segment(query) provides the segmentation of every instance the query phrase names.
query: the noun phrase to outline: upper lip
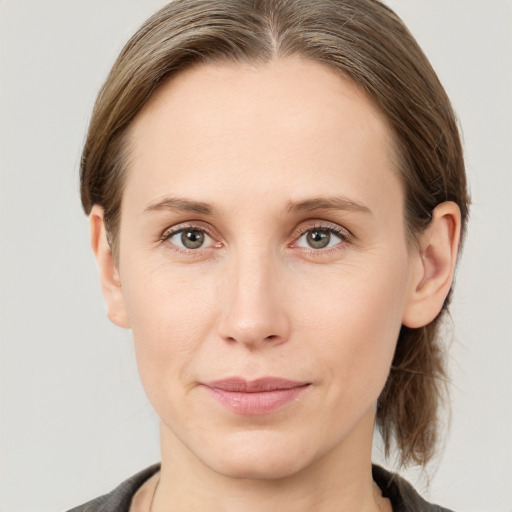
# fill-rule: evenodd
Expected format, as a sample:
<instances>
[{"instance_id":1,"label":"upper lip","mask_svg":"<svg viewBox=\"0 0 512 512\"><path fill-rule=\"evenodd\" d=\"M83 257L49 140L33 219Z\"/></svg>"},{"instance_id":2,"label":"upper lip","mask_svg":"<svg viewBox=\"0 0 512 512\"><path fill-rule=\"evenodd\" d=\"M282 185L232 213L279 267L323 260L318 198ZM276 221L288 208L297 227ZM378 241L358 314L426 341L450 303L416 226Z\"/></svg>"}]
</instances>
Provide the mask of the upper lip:
<instances>
[{"instance_id":1,"label":"upper lip","mask_svg":"<svg viewBox=\"0 0 512 512\"><path fill-rule=\"evenodd\" d=\"M231 377L206 383L206 385L212 388L230 392L244 392L248 393L291 389L298 387L309 385L309 382L299 381L294 381L277 377L264 377L253 380L249 380L239 377Z\"/></svg>"}]
</instances>

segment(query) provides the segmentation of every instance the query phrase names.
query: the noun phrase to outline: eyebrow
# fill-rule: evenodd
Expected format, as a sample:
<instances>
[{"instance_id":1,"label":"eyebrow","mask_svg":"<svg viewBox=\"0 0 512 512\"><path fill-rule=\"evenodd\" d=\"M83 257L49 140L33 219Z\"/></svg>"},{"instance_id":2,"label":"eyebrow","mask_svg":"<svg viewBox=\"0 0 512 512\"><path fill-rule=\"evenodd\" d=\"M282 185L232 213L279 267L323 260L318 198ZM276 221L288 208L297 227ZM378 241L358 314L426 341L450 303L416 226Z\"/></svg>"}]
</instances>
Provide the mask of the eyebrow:
<instances>
[{"instance_id":1,"label":"eyebrow","mask_svg":"<svg viewBox=\"0 0 512 512\"><path fill-rule=\"evenodd\" d=\"M205 202L195 201L183 198L169 197L152 204L145 208L144 213L149 213L149 212L165 210L183 212L191 212L206 215L211 215L215 212L213 206Z\"/></svg>"},{"instance_id":2,"label":"eyebrow","mask_svg":"<svg viewBox=\"0 0 512 512\"><path fill-rule=\"evenodd\" d=\"M370 209L366 206L351 199L344 197L319 197L296 201L287 201L285 209L288 213L301 212L307 212L319 210L341 210L365 213L371 213ZM145 208L144 213L156 211L164 211L191 212L206 215L213 215L215 211L214 207L208 203L183 198L173 197L167 197Z\"/></svg>"},{"instance_id":3,"label":"eyebrow","mask_svg":"<svg viewBox=\"0 0 512 512\"><path fill-rule=\"evenodd\" d=\"M341 210L371 214L371 210L363 204L346 197L320 197L297 201L288 201L286 205L286 210L289 212L306 212L318 210Z\"/></svg>"}]
</instances>

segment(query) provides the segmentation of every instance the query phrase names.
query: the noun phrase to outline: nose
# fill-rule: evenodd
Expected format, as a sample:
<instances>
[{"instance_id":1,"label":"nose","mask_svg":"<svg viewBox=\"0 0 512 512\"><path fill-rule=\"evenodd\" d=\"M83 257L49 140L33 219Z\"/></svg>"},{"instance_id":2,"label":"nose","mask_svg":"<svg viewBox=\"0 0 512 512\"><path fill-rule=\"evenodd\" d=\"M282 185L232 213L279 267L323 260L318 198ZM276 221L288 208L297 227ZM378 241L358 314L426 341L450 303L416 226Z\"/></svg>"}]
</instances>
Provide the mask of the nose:
<instances>
[{"instance_id":1,"label":"nose","mask_svg":"<svg viewBox=\"0 0 512 512\"><path fill-rule=\"evenodd\" d=\"M280 345L289 339L290 329L289 318L285 310L283 273L279 268L279 262L273 262L271 258L260 253L245 257L238 257L227 271L221 284L222 288L221 293L222 311L218 325L218 330L221 338L228 342L238 342L251 349Z\"/></svg>"}]
</instances>

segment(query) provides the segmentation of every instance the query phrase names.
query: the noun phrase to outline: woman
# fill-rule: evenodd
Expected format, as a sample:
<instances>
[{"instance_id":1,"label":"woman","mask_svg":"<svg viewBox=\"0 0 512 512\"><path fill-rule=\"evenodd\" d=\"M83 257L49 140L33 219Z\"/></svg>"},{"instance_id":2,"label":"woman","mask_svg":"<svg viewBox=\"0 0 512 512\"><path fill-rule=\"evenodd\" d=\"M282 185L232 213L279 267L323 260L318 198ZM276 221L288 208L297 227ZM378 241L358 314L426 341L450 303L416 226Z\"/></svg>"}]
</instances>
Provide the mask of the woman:
<instances>
[{"instance_id":1,"label":"woman","mask_svg":"<svg viewBox=\"0 0 512 512\"><path fill-rule=\"evenodd\" d=\"M435 450L438 408L443 389L444 365L435 334L446 308L469 205L458 128L447 96L422 52L397 16L376 0L279 1L229 0L176 0L149 19L126 45L98 96L82 158L81 191L110 320L132 330L141 380L161 423L161 464L139 473L110 494L73 510L179 511L210 510L378 511L443 510L422 500L405 481L370 463L374 424L378 425L388 452L396 449L403 464L428 462Z\"/></svg>"}]
</instances>

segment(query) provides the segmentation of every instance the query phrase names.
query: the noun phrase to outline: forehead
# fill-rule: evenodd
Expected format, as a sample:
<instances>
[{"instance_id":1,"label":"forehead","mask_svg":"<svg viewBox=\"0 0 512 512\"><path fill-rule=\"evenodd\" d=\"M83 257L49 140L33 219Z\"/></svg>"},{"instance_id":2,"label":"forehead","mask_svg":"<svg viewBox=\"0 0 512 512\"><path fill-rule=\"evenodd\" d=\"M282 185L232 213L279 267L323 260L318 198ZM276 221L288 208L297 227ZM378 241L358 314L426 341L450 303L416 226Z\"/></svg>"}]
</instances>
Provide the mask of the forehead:
<instances>
[{"instance_id":1,"label":"forehead","mask_svg":"<svg viewBox=\"0 0 512 512\"><path fill-rule=\"evenodd\" d=\"M366 95L353 83L322 64L299 58L287 58L256 65L246 64L218 64L198 65L171 78L153 96L136 118L130 130L129 141L130 154L127 187L146 194L148 200L168 193L169 179L186 194L205 195L237 187L238 191L248 188L257 193L270 186L275 190L282 190L292 195L303 187L309 187L312 193L324 194L331 184L339 184L340 176L345 180L347 189L343 193L354 193L370 181L374 182L373 193L378 194L383 177L376 167L388 173L395 168L393 135L385 118Z\"/></svg>"}]
</instances>

